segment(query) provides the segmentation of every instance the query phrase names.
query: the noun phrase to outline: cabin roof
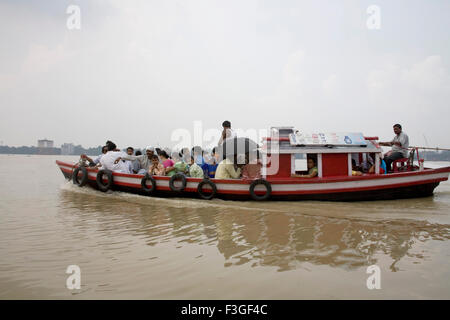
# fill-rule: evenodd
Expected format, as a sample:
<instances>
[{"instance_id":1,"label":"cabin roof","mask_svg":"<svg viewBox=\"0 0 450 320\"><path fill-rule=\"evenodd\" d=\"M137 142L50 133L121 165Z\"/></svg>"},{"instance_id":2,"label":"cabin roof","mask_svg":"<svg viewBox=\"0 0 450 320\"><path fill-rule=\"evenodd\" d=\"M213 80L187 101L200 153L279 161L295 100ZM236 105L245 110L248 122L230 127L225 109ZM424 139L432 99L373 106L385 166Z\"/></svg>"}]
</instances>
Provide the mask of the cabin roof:
<instances>
[{"instance_id":1,"label":"cabin roof","mask_svg":"<svg viewBox=\"0 0 450 320\"><path fill-rule=\"evenodd\" d=\"M286 128L290 129L291 133L283 132L283 135L274 135L264 138L264 142L260 152L267 153L291 154L320 153L381 153L382 150L376 143L377 138L365 138L363 134L359 132L327 133L308 133L300 132L290 127L278 127L277 130L282 131Z\"/></svg>"},{"instance_id":2,"label":"cabin roof","mask_svg":"<svg viewBox=\"0 0 450 320\"><path fill-rule=\"evenodd\" d=\"M315 154L324 153L381 153L383 149L379 148L355 147L309 147L311 146L305 147L294 147L282 148L278 149L272 146L274 148L262 148L260 152L267 154L273 154L277 153L282 154L312 154L317 153Z\"/></svg>"}]
</instances>

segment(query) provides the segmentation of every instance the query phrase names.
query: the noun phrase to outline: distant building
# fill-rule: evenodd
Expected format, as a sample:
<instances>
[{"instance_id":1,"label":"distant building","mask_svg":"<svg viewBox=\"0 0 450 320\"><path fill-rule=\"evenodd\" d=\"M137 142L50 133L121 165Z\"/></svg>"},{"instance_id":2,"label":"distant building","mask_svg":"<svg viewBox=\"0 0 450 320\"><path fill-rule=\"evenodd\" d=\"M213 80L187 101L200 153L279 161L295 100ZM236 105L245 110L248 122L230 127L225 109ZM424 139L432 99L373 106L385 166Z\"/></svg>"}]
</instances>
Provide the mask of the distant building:
<instances>
[{"instance_id":1,"label":"distant building","mask_svg":"<svg viewBox=\"0 0 450 320\"><path fill-rule=\"evenodd\" d=\"M53 148L54 141L52 140L42 139L44 140L38 140L38 148Z\"/></svg>"},{"instance_id":2,"label":"distant building","mask_svg":"<svg viewBox=\"0 0 450 320\"><path fill-rule=\"evenodd\" d=\"M61 155L73 155L74 153L74 147L75 147L73 143L65 143L61 145Z\"/></svg>"}]
</instances>

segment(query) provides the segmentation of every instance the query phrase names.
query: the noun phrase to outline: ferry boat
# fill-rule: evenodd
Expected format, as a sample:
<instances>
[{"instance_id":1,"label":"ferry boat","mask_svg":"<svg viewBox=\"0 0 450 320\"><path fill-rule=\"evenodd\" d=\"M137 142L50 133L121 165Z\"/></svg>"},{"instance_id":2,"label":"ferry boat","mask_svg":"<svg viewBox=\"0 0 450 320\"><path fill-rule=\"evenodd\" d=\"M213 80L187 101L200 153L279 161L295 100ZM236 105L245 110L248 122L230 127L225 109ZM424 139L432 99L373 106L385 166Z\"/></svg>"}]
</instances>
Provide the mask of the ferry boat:
<instances>
[{"instance_id":1,"label":"ferry boat","mask_svg":"<svg viewBox=\"0 0 450 320\"><path fill-rule=\"evenodd\" d=\"M150 196L158 196L187 197L207 199L216 198L238 200L309 200L342 201L380 200L424 197L431 196L440 182L448 180L450 166L435 169L425 167L417 149L412 149L408 158L396 160L393 164L393 173L384 174L380 168L382 150L377 142L379 137L366 137L361 133L304 134L292 127L272 127L269 136L264 138L261 146L257 145L262 164L262 178L253 180L237 179L191 178L178 173L172 177L126 174L82 166L75 163L56 161L65 178L72 179L74 184L81 186L88 185L101 191L114 190ZM294 173L306 168L305 164L308 157L316 158L318 175L313 178L305 178L291 177ZM370 156L374 161L375 169L373 174L353 175L353 164L362 163ZM222 154L228 149L236 150L237 138L226 140L223 145ZM245 144L246 152L250 143L248 138ZM232 145L235 140L234 148L225 148Z\"/></svg>"}]
</instances>

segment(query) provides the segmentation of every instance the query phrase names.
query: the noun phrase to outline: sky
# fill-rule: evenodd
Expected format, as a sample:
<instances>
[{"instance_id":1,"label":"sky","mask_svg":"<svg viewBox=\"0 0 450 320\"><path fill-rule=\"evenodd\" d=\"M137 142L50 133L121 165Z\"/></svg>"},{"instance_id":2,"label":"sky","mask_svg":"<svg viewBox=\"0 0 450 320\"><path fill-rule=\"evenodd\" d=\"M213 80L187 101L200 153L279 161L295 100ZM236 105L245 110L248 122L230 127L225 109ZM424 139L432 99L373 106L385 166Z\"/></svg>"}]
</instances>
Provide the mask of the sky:
<instances>
[{"instance_id":1,"label":"sky","mask_svg":"<svg viewBox=\"0 0 450 320\"><path fill-rule=\"evenodd\" d=\"M410 145L450 148L450 2L437 0L355 1L195 0L101 0L29 0L0 0L0 144L13 146L36 145L38 139L53 139L57 147L66 142L88 147L101 145L111 139L120 147L158 145L171 147L190 143L208 145L214 142L224 120L229 120L240 133L258 132L257 140L270 126L293 126L303 132L359 132L385 140L393 139L392 125L399 122L410 138ZM79 8L79 29L68 28L68 21L74 22L73 5ZM372 4L380 10L377 16L367 10ZM380 23L378 29L369 28L373 18Z\"/></svg>"}]
</instances>

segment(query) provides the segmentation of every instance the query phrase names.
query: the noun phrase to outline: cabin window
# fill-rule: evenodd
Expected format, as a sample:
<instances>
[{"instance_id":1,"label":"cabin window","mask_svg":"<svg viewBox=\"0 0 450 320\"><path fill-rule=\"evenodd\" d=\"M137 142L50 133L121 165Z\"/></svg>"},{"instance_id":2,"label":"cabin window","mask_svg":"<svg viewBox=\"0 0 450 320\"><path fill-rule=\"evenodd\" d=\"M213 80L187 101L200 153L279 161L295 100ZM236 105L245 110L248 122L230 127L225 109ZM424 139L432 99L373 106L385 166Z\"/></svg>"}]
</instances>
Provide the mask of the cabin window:
<instances>
[{"instance_id":1,"label":"cabin window","mask_svg":"<svg viewBox=\"0 0 450 320\"><path fill-rule=\"evenodd\" d=\"M351 156L352 165L352 169L355 170L365 173L369 172L370 168L375 164L375 153L353 153Z\"/></svg>"},{"instance_id":2,"label":"cabin window","mask_svg":"<svg viewBox=\"0 0 450 320\"><path fill-rule=\"evenodd\" d=\"M307 158L306 154L296 154L295 157L295 164L294 169L295 167L295 172L303 171L307 171L308 170L307 165Z\"/></svg>"},{"instance_id":3,"label":"cabin window","mask_svg":"<svg viewBox=\"0 0 450 320\"><path fill-rule=\"evenodd\" d=\"M361 163L360 154L358 153L352 153L351 156L352 167L355 168L359 168L359 167Z\"/></svg>"},{"instance_id":4,"label":"cabin window","mask_svg":"<svg viewBox=\"0 0 450 320\"><path fill-rule=\"evenodd\" d=\"M306 174L308 174L310 170L308 167L308 160L311 159L313 160L316 168L318 168L317 155L318 154L296 154L293 160L294 162L293 169L295 173Z\"/></svg>"}]
</instances>

